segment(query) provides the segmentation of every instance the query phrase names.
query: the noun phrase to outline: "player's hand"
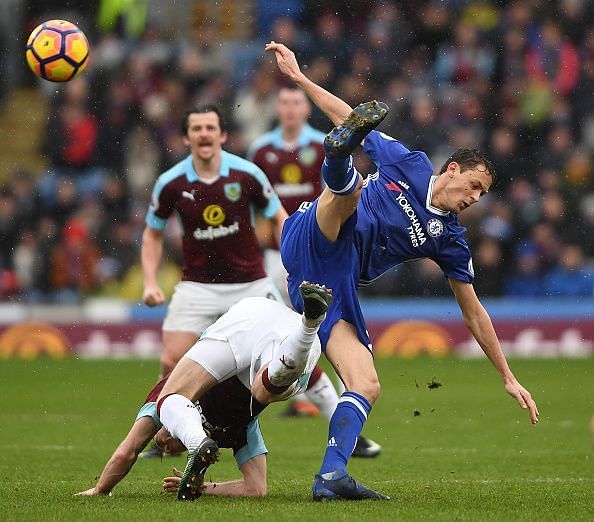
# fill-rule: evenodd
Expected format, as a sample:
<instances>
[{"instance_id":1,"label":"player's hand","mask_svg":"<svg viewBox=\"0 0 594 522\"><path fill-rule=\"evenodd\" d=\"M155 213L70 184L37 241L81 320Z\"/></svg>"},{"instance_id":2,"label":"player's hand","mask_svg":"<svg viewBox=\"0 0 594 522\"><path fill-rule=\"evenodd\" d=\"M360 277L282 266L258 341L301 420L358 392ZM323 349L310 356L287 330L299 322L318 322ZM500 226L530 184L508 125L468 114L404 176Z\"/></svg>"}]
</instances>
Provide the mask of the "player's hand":
<instances>
[{"instance_id":1,"label":"player's hand","mask_svg":"<svg viewBox=\"0 0 594 522\"><path fill-rule=\"evenodd\" d=\"M292 80L296 81L301 74L299 66L294 53L288 48L285 45L272 41L265 45L265 51L271 51L275 53L278 67L282 73Z\"/></svg>"},{"instance_id":2,"label":"player's hand","mask_svg":"<svg viewBox=\"0 0 594 522\"><path fill-rule=\"evenodd\" d=\"M101 493L97 491L96 487L94 487L89 489L75 494L74 496L91 496L106 495L111 496L111 492L107 493Z\"/></svg>"},{"instance_id":3,"label":"player's hand","mask_svg":"<svg viewBox=\"0 0 594 522\"><path fill-rule=\"evenodd\" d=\"M143 292L143 302L147 305L152 307L163 304L165 301L165 297L163 291L157 286L146 286Z\"/></svg>"},{"instance_id":4,"label":"player's hand","mask_svg":"<svg viewBox=\"0 0 594 522\"><path fill-rule=\"evenodd\" d=\"M171 477L164 477L163 482L163 491L167 493L173 493L177 492L179 485L181 481L182 473L181 471L174 467L173 466L172 470L175 476Z\"/></svg>"},{"instance_id":5,"label":"player's hand","mask_svg":"<svg viewBox=\"0 0 594 522\"><path fill-rule=\"evenodd\" d=\"M506 382L505 387L507 392L516 399L521 408L530 410L529 411L532 424L536 424L538 421L539 412L536 404L529 391L524 388L518 381L514 379Z\"/></svg>"},{"instance_id":6,"label":"player's hand","mask_svg":"<svg viewBox=\"0 0 594 522\"><path fill-rule=\"evenodd\" d=\"M99 494L96 491L95 487L88 489L75 494L75 496L94 496Z\"/></svg>"}]
</instances>

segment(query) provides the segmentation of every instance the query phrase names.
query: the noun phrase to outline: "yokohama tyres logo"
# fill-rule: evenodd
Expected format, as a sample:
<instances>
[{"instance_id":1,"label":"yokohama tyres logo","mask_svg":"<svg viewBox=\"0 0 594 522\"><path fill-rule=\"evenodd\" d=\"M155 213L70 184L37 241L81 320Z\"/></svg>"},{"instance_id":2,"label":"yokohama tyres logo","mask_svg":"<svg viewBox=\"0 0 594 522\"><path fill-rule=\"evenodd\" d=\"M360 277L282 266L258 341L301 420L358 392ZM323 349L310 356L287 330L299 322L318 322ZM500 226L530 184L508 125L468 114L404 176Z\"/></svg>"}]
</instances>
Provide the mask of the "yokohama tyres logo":
<instances>
[{"instance_id":1,"label":"yokohama tyres logo","mask_svg":"<svg viewBox=\"0 0 594 522\"><path fill-rule=\"evenodd\" d=\"M409 236L411 240L412 246L416 248L423 245L427 238L426 237L421 224L414 210L402 192L397 195L396 201L402 209L405 214L409 219L411 224L407 229Z\"/></svg>"}]
</instances>

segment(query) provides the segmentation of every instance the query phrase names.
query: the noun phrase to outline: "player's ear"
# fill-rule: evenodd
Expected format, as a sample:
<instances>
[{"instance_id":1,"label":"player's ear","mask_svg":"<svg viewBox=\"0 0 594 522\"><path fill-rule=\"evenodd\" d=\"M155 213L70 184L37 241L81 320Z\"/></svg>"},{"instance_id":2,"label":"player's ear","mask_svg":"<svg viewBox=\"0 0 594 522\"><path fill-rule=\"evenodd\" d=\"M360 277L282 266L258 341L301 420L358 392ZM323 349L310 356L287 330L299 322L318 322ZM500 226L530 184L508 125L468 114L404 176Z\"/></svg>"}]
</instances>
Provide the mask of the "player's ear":
<instances>
[{"instance_id":1,"label":"player's ear","mask_svg":"<svg viewBox=\"0 0 594 522\"><path fill-rule=\"evenodd\" d=\"M447 170L448 175L451 177L456 174L459 173L460 169L459 165L457 162L453 161L448 165Z\"/></svg>"},{"instance_id":2,"label":"player's ear","mask_svg":"<svg viewBox=\"0 0 594 522\"><path fill-rule=\"evenodd\" d=\"M186 134L185 136L184 134L183 138L183 142L186 147L190 147L190 141Z\"/></svg>"},{"instance_id":3,"label":"player's ear","mask_svg":"<svg viewBox=\"0 0 594 522\"><path fill-rule=\"evenodd\" d=\"M225 130L225 132L222 132L221 137L221 143L226 143L228 138L228 134Z\"/></svg>"}]
</instances>

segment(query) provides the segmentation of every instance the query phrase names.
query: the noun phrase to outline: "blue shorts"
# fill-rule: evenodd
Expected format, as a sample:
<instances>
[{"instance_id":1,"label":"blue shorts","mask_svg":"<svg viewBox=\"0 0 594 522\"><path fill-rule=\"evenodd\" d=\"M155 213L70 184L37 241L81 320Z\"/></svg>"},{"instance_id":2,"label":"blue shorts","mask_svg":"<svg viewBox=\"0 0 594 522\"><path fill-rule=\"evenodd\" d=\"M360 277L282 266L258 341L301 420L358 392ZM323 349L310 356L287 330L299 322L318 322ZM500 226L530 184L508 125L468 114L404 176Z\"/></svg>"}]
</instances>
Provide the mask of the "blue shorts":
<instances>
[{"instance_id":1,"label":"blue shorts","mask_svg":"<svg viewBox=\"0 0 594 522\"><path fill-rule=\"evenodd\" d=\"M371 344L359 303L357 293L359 269L359 260L354 241L354 230L357 220L356 211L343 225L335 242L328 241L321 232L316 221L316 211L318 200L314 202L302 204L298 211L291 215L284 224L281 241L281 257L288 274L288 289L292 304L298 312L303 313L303 304L299 289L300 283L305 280L311 282L325 285L333 290L333 301L318 333L324 352L334 323L342 319L355 326L360 342L371 351Z\"/></svg>"}]
</instances>

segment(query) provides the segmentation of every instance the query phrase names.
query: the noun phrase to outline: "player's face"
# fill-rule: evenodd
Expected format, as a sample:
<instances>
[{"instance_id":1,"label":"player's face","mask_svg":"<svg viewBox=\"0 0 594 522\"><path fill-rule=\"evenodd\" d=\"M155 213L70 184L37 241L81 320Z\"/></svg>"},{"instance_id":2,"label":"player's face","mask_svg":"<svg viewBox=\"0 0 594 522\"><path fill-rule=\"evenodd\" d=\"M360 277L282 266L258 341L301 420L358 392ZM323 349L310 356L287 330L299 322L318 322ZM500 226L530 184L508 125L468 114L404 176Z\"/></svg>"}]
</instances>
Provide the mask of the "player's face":
<instances>
[{"instance_id":1,"label":"player's face","mask_svg":"<svg viewBox=\"0 0 594 522\"><path fill-rule=\"evenodd\" d=\"M309 102L304 92L300 90L292 89L281 89L277 101L277 115L281 126L287 128L298 128L305 124L310 114L311 110Z\"/></svg>"},{"instance_id":2,"label":"player's face","mask_svg":"<svg viewBox=\"0 0 594 522\"><path fill-rule=\"evenodd\" d=\"M479 201L480 197L487 193L492 183L492 178L488 171L483 164L461 171L459 163L453 162L448 165L446 173L448 176L448 181L446 193L446 210L458 213Z\"/></svg>"},{"instance_id":3,"label":"player's face","mask_svg":"<svg viewBox=\"0 0 594 522\"><path fill-rule=\"evenodd\" d=\"M156 445L157 443L158 448L167 453L171 453L176 454L180 453L186 450L186 449L179 439L174 439L171 435L166 429L162 427L157 433L154 438Z\"/></svg>"},{"instance_id":4,"label":"player's face","mask_svg":"<svg viewBox=\"0 0 594 522\"><path fill-rule=\"evenodd\" d=\"M188 116L188 130L186 136L184 136L184 144L189 147L192 155L204 161L208 161L219 155L227 137L226 133L221 131L220 123L218 115L214 112L206 113L193 113Z\"/></svg>"}]
</instances>

